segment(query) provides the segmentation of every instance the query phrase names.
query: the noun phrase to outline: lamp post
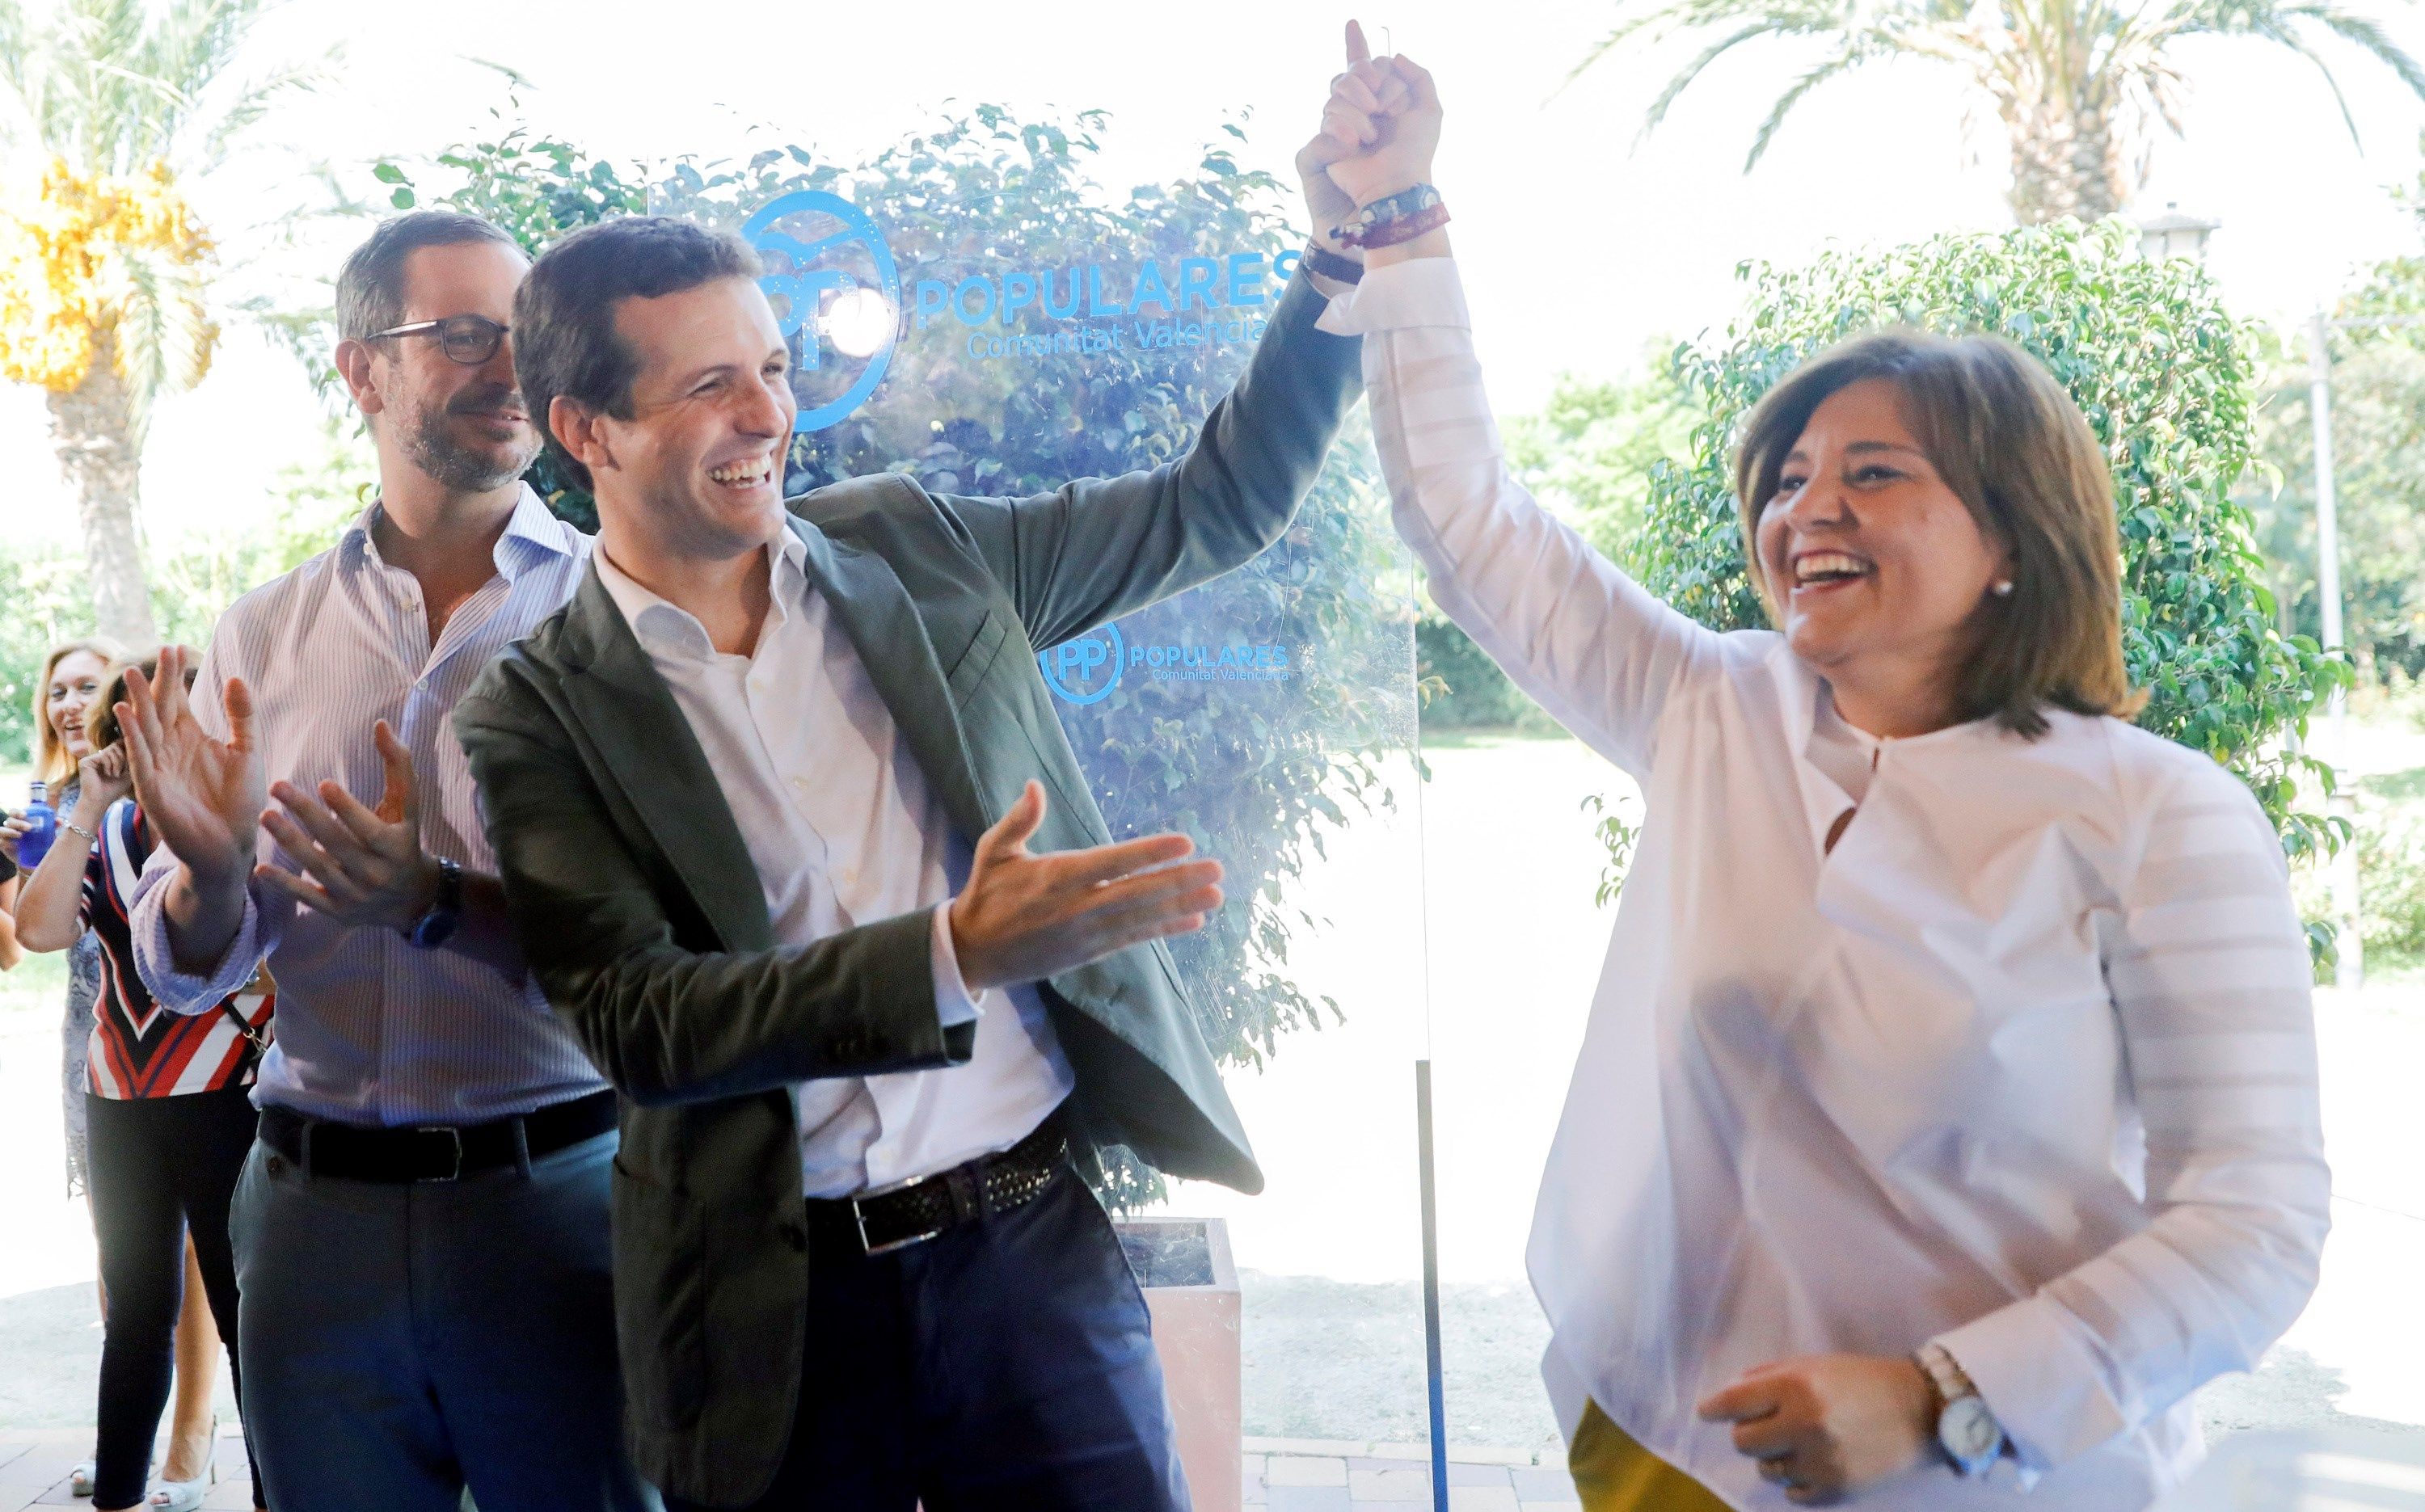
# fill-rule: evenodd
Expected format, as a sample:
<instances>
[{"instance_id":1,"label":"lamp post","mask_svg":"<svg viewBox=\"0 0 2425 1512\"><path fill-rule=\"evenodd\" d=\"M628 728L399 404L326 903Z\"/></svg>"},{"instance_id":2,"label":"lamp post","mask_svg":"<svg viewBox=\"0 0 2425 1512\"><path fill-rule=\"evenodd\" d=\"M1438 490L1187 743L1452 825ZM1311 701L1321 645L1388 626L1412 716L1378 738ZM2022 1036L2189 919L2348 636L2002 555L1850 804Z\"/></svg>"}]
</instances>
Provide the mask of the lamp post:
<instances>
[{"instance_id":1,"label":"lamp post","mask_svg":"<svg viewBox=\"0 0 2425 1512\"><path fill-rule=\"evenodd\" d=\"M2318 587L2324 650L2335 653L2345 648L2343 608L2338 556L2337 490L2331 412L2331 320L2320 309L2309 322ZM2337 947L2336 983L2354 989L2363 986L2364 969L2356 848L2353 837L2334 856L2330 871ZM2337 683L2328 696L2327 720L2333 761L2345 767L2349 759L2345 688ZM2337 789L2331 806L2338 817L2352 818L2346 792Z\"/></svg>"}]
</instances>

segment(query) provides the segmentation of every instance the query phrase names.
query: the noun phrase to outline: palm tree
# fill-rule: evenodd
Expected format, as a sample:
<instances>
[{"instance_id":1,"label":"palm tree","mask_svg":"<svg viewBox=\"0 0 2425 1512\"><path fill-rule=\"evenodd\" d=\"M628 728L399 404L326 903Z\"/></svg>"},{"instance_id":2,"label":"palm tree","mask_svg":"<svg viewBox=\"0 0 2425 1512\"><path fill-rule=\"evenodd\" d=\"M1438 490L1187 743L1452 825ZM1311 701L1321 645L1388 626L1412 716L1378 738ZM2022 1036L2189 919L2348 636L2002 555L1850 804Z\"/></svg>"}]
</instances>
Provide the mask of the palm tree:
<instances>
[{"instance_id":1,"label":"palm tree","mask_svg":"<svg viewBox=\"0 0 2425 1512\"><path fill-rule=\"evenodd\" d=\"M218 336L208 294L217 267L213 241L192 214L180 186L223 164L234 143L283 92L309 87L316 75L292 68L240 81L229 72L262 8L262 0L58 0L37 18L21 0L0 0L0 143L13 150L17 191L0 221L0 376L44 387L59 464L76 497L98 628L126 645L149 645L155 640L137 518L139 461L146 421L155 397L196 384L206 371Z\"/></svg>"},{"instance_id":2,"label":"palm tree","mask_svg":"<svg viewBox=\"0 0 2425 1512\"><path fill-rule=\"evenodd\" d=\"M2389 67L2412 91L2425 98L2425 71L2373 20L2319 0L1665 0L1625 18L1576 68L1577 75L1627 40L1691 35L1704 46L1650 104L1644 130L1655 129L1678 97L1714 61L1743 43L1773 39L1812 39L1820 44L1820 57L1775 98L1755 136L1744 169L1758 163L1792 110L1819 87L1873 61L1911 57L1955 67L1994 103L2008 136L2013 178L2010 203L2020 223L2042 223L2068 215L2093 221L2119 211L2144 175L2144 149L2158 120L2179 135L2183 79L2175 65L2174 42L2190 36L2242 37L2274 44L2309 60L2323 73L2354 139L2355 125L2318 41L2333 36Z\"/></svg>"}]
</instances>

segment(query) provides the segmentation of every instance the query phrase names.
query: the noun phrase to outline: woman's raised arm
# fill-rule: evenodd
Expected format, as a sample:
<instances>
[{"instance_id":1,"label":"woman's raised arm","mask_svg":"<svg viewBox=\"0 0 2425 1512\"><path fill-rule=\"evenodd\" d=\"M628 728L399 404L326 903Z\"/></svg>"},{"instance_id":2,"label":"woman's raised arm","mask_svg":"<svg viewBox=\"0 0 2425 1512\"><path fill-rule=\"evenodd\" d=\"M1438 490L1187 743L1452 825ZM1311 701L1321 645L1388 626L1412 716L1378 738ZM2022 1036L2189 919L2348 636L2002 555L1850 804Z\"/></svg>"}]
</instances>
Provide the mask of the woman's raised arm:
<instances>
[{"instance_id":1,"label":"woman's raised arm","mask_svg":"<svg viewBox=\"0 0 2425 1512\"><path fill-rule=\"evenodd\" d=\"M1482 379L1456 264L1443 254L1373 265L1355 291L1335 300L1324 319L1328 329L1362 334L1368 399L1396 526L1426 565L1432 597L1519 685L1567 728L1638 779L1648 772L1659 716L1679 685L1717 664L1717 636L1660 602L1543 507L1509 472Z\"/></svg>"}]
</instances>

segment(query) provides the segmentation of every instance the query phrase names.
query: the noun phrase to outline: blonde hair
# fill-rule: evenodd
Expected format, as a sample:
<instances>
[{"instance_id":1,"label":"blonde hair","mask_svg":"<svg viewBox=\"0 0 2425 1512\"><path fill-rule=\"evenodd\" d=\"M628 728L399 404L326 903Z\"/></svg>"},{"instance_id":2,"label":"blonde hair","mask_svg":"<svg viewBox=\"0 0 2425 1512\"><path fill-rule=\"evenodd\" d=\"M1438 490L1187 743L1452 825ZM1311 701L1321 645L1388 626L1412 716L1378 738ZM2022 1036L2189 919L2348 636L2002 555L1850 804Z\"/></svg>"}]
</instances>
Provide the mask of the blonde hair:
<instances>
[{"instance_id":1,"label":"blonde hair","mask_svg":"<svg viewBox=\"0 0 2425 1512\"><path fill-rule=\"evenodd\" d=\"M103 663L104 671L125 658L122 649L106 638L91 637L59 643L46 654L32 692L34 742L32 777L50 786L54 791L75 776L77 762L69 754L53 723L48 707L48 690L57 665L68 657L80 652L92 655Z\"/></svg>"},{"instance_id":2,"label":"blonde hair","mask_svg":"<svg viewBox=\"0 0 2425 1512\"><path fill-rule=\"evenodd\" d=\"M1987 601L1979 644L1958 672L1953 702L1962 721L1989 718L2028 738L2046 733L2045 707L2131 718L2145 701L2128 686L2120 625L2120 549L2110 471L2093 430L2069 393L2036 361L2008 342L1985 334L1953 338L1899 330L1861 337L1829 349L1794 371L1760 400L1748 421L1734 476L1747 564L1773 623L1781 620L1756 548L1758 519L1775 494L1783 464L1822 403L1855 383L1884 378L1899 390L1903 416L1928 458L1985 535L2010 551L2012 592Z\"/></svg>"}]
</instances>

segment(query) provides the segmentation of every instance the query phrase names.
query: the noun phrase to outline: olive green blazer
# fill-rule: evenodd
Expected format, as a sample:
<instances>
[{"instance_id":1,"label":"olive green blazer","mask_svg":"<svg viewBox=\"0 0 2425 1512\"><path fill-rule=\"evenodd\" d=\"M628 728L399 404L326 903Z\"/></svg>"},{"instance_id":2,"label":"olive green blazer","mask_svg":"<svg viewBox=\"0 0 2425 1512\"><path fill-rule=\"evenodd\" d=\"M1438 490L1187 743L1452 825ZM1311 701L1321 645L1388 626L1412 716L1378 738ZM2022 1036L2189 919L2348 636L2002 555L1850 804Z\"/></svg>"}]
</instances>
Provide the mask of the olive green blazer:
<instances>
[{"instance_id":1,"label":"olive green blazer","mask_svg":"<svg viewBox=\"0 0 2425 1512\"><path fill-rule=\"evenodd\" d=\"M480 789L511 914L533 972L624 1100L613 1200L616 1305L632 1443L640 1471L667 1492L712 1504L747 1503L773 1478L790 1435L804 1345L808 1236L792 1087L805 1080L952 1065L972 1054L973 1026L939 1027L924 913L861 926L806 947L778 947L750 857L699 742L592 566L570 603L487 669L453 716ZM851 480L798 499L790 526L806 546L808 576L830 604L956 830L973 839L1036 777L1051 799L1036 850L1100 846L1110 837L1061 725L1034 652L1246 564L1285 531L1360 389L1360 343L1315 329L1323 300L1299 275L1285 293L1249 368L1181 459L1162 468L1016 500L936 496L898 473ZM1257 1191L1262 1181L1168 952L1158 941L1051 978L1037 987L1078 1083L1067 1111L1082 1152L1119 1142L1164 1172Z\"/></svg>"}]
</instances>

